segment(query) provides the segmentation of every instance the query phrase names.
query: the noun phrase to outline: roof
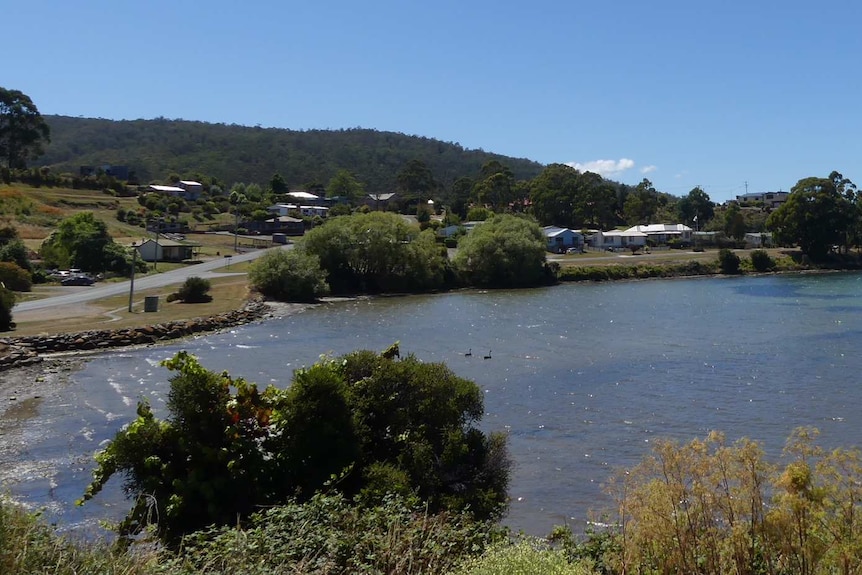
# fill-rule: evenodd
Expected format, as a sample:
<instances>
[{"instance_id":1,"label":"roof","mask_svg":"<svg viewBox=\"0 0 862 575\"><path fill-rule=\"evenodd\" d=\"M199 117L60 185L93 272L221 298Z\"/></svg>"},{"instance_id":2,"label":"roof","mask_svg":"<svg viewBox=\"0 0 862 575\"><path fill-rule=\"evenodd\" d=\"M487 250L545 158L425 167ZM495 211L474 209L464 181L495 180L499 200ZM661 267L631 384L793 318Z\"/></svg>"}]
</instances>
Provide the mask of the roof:
<instances>
[{"instance_id":1,"label":"roof","mask_svg":"<svg viewBox=\"0 0 862 575\"><path fill-rule=\"evenodd\" d=\"M382 194L367 194L371 199L381 201L388 201L397 194L393 193L384 193Z\"/></svg>"},{"instance_id":2,"label":"roof","mask_svg":"<svg viewBox=\"0 0 862 575\"><path fill-rule=\"evenodd\" d=\"M603 236L610 236L614 237L618 236L623 237L647 237L647 234L636 230L633 228L626 230L611 230L606 232L602 232Z\"/></svg>"},{"instance_id":3,"label":"roof","mask_svg":"<svg viewBox=\"0 0 862 575\"><path fill-rule=\"evenodd\" d=\"M300 223L304 221L302 219L296 218L289 216L279 216L271 218L266 220L267 222L290 223Z\"/></svg>"},{"instance_id":4,"label":"roof","mask_svg":"<svg viewBox=\"0 0 862 575\"><path fill-rule=\"evenodd\" d=\"M176 193L185 193L185 189L178 187L172 186L156 185L154 184L149 186L149 188L155 191L161 192Z\"/></svg>"},{"instance_id":5,"label":"roof","mask_svg":"<svg viewBox=\"0 0 862 575\"><path fill-rule=\"evenodd\" d=\"M693 229L683 224L650 224L646 225L640 225L634 226L625 231L629 232L634 231L641 232L648 234L675 233L689 232Z\"/></svg>"},{"instance_id":6,"label":"roof","mask_svg":"<svg viewBox=\"0 0 862 575\"><path fill-rule=\"evenodd\" d=\"M196 247L202 245L195 242L182 242L168 239L164 238L160 238L157 242L159 246L164 247ZM156 243L156 239L148 238L136 246L135 247L139 248L148 243Z\"/></svg>"},{"instance_id":7,"label":"roof","mask_svg":"<svg viewBox=\"0 0 862 575\"><path fill-rule=\"evenodd\" d=\"M546 226L542 228L546 237L555 237L559 235L564 234L567 232L571 233L574 235L583 235L577 232L568 228L562 228L555 226Z\"/></svg>"},{"instance_id":8,"label":"roof","mask_svg":"<svg viewBox=\"0 0 862 575\"><path fill-rule=\"evenodd\" d=\"M194 186L203 186L200 182L188 180L180 180L180 183L185 185Z\"/></svg>"},{"instance_id":9,"label":"roof","mask_svg":"<svg viewBox=\"0 0 862 575\"><path fill-rule=\"evenodd\" d=\"M292 197L299 199L319 199L319 196L312 194L308 192L300 191L293 191L286 194Z\"/></svg>"}]
</instances>

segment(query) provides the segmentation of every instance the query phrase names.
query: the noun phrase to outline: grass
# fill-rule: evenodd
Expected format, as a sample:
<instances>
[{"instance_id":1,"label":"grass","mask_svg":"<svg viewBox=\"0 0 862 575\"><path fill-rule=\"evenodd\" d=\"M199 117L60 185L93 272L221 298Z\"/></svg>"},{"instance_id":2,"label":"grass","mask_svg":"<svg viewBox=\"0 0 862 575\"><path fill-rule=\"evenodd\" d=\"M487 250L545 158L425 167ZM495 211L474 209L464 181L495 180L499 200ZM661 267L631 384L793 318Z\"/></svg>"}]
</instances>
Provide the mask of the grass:
<instances>
[{"instance_id":1,"label":"grass","mask_svg":"<svg viewBox=\"0 0 862 575\"><path fill-rule=\"evenodd\" d=\"M16 329L6 335L14 336L65 333L91 330L118 329L214 315L241 308L248 299L249 291L245 275L212 279L210 293L213 297L212 302L191 304L176 302L166 303L165 298L181 284L148 290L136 291L134 295L133 312L128 312L128 294L113 297L64 311L63 317L57 317L57 310L38 310L31 312L13 313L13 318L17 325ZM155 312L143 312L143 302L145 296L160 296L159 309Z\"/></svg>"}]
</instances>

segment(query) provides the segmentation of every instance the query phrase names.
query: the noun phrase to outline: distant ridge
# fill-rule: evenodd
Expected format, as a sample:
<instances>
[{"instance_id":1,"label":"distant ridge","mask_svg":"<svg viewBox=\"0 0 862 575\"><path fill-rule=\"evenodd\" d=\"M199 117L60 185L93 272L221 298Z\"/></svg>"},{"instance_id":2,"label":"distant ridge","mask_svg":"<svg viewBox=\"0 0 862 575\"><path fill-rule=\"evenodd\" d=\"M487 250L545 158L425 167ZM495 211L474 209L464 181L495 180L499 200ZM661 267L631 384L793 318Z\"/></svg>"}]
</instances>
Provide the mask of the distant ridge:
<instances>
[{"instance_id":1,"label":"distant ridge","mask_svg":"<svg viewBox=\"0 0 862 575\"><path fill-rule=\"evenodd\" d=\"M264 185L276 173L280 173L292 188L316 182L325 186L338 169L347 169L365 184L369 193L383 193L396 190L396 174L411 160L418 159L425 163L443 188L448 189L460 177L478 177L482 164L495 159L509 167L517 179L532 179L544 168L541 164L525 159L513 158L478 150L468 150L456 144L423 137L367 129L321 130L296 131L286 129L251 127L159 118L151 120L126 120L120 121L49 115L44 117L51 128L51 142L46 148L46 155L33 165L46 165L59 172L77 172L81 165L126 165L136 172L139 182L163 181L171 172L187 178L196 174L215 177L227 186L235 182L256 182Z\"/></svg>"}]
</instances>

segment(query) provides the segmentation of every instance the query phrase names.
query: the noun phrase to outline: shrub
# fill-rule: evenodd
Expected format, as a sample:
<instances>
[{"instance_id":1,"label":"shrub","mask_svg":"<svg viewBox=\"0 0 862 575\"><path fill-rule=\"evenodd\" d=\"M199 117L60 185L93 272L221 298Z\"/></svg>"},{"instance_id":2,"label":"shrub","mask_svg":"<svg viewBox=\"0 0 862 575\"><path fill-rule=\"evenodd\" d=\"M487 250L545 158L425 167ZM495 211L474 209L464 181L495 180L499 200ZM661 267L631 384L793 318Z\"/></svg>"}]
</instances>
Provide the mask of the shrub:
<instances>
[{"instance_id":1,"label":"shrub","mask_svg":"<svg viewBox=\"0 0 862 575\"><path fill-rule=\"evenodd\" d=\"M320 267L319 258L300 248L289 250L270 250L251 265L248 276L251 284L255 289L267 297L282 301L312 302L327 294L329 289L325 279L326 274Z\"/></svg>"},{"instance_id":2,"label":"shrub","mask_svg":"<svg viewBox=\"0 0 862 575\"><path fill-rule=\"evenodd\" d=\"M723 274L738 274L740 271L740 265L741 261L738 255L729 249L724 248L719 251L718 257L719 267Z\"/></svg>"},{"instance_id":3,"label":"shrub","mask_svg":"<svg viewBox=\"0 0 862 575\"><path fill-rule=\"evenodd\" d=\"M212 296L208 294L211 287L210 281L196 276L188 277L177 292L178 299L186 303L204 303L212 300Z\"/></svg>"},{"instance_id":4,"label":"shrub","mask_svg":"<svg viewBox=\"0 0 862 575\"><path fill-rule=\"evenodd\" d=\"M759 249L751 252L750 259L754 269L759 272L764 272L773 269L775 266L775 261L771 258L766 250Z\"/></svg>"},{"instance_id":5,"label":"shrub","mask_svg":"<svg viewBox=\"0 0 862 575\"><path fill-rule=\"evenodd\" d=\"M0 287L0 331L8 331L14 327L14 323L12 320L12 315L11 311L15 302L15 295L11 290ZM2 537L0 537L0 541L2 541Z\"/></svg>"},{"instance_id":6,"label":"shrub","mask_svg":"<svg viewBox=\"0 0 862 575\"><path fill-rule=\"evenodd\" d=\"M32 288L32 281L31 274L26 270L22 268L15 263L11 262L0 261L0 283L3 283L7 289L20 292L29 292Z\"/></svg>"},{"instance_id":7,"label":"shrub","mask_svg":"<svg viewBox=\"0 0 862 575\"><path fill-rule=\"evenodd\" d=\"M486 435L475 426L483 414L482 392L474 383L457 376L443 364L424 363L412 356L400 359L397 344L380 354L362 350L337 359L326 358L309 368L295 371L292 383L283 390L271 385L260 393L255 385L204 369L195 358L182 351L163 364L177 373L171 378L166 421L158 421L146 401L138 405L138 418L120 431L96 457L98 465L84 499L94 497L114 473L126 475L126 494L139 498L119 528L123 537L141 530L151 516L160 518L155 531L169 544L178 543L180 536L209 525L233 525L262 507L283 504L297 497L304 502L322 491L336 488L347 497L361 496L366 505L380 505L381 485L387 478L409 483L410 495L422 501L430 513L468 510L477 519L497 519L504 509L510 467L504 435Z\"/></svg>"},{"instance_id":8,"label":"shrub","mask_svg":"<svg viewBox=\"0 0 862 575\"><path fill-rule=\"evenodd\" d=\"M592 575L597 573L587 561L575 563L570 563L566 555L562 550L550 548L547 544L539 540L525 539L514 544L504 543L493 546L480 557L467 563L454 573L458 575L507 575L511 574L526 575Z\"/></svg>"}]
</instances>

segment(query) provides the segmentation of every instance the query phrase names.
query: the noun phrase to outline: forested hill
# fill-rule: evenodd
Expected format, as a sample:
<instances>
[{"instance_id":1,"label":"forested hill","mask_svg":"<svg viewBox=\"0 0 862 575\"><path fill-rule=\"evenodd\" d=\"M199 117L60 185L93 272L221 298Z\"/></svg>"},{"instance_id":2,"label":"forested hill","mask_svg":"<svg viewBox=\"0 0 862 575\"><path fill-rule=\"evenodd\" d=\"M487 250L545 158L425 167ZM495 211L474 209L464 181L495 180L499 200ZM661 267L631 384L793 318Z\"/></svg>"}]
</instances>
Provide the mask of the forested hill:
<instances>
[{"instance_id":1,"label":"forested hill","mask_svg":"<svg viewBox=\"0 0 862 575\"><path fill-rule=\"evenodd\" d=\"M185 177L200 175L213 176L226 185L236 182L267 183L275 173L280 173L291 187L314 183L326 184L338 169L347 169L373 193L395 191L397 174L410 160L419 159L429 167L436 181L447 188L460 176L477 177L482 165L491 160L497 160L509 167L517 179L531 179L544 167L533 161L508 157L477 150L467 150L459 145L422 137L364 129L299 131L165 119L123 121L55 116L44 116L51 129L51 141L39 163L61 172L76 173L81 165L126 165L135 172L140 182L162 181L172 173Z\"/></svg>"}]
</instances>

